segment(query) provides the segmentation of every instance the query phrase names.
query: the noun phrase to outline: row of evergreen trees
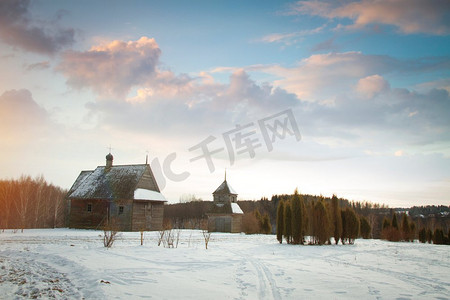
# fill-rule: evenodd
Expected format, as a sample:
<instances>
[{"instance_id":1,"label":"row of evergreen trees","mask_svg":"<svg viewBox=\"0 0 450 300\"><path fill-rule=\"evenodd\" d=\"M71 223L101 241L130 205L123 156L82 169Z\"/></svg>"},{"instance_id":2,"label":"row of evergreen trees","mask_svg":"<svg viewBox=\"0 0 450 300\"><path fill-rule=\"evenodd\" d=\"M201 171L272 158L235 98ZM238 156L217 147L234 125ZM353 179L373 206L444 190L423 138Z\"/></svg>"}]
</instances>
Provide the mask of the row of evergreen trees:
<instances>
[{"instance_id":1,"label":"row of evergreen trees","mask_svg":"<svg viewBox=\"0 0 450 300\"><path fill-rule=\"evenodd\" d=\"M434 233L430 228L426 228L424 227L419 231L419 235L418 237L420 242L423 243L443 244L450 245L450 230L449 228L447 236L445 235L443 230L440 228L435 228Z\"/></svg>"},{"instance_id":2,"label":"row of evergreen trees","mask_svg":"<svg viewBox=\"0 0 450 300\"><path fill-rule=\"evenodd\" d=\"M351 207L341 209L337 198L334 194L330 202L325 202L323 198L316 201L310 201L307 205L302 197L296 189L294 193L290 198L278 201L276 228L278 242L282 243L283 239L289 244L303 244L307 243L306 237L309 236L309 244L323 245L324 244L331 244L331 237L333 237L336 244L340 241L343 245L347 243L353 244L355 239L360 235L360 227L364 233L363 237L369 238L371 230L369 222L365 217L359 218Z\"/></svg>"},{"instance_id":3,"label":"row of evergreen trees","mask_svg":"<svg viewBox=\"0 0 450 300\"><path fill-rule=\"evenodd\" d=\"M384 219L382 225L382 229L381 238L391 241L398 241L413 242L415 236L416 226L415 222L411 220L406 213L402 213L401 225L399 225L396 213L394 211L390 221L386 216Z\"/></svg>"}]
</instances>

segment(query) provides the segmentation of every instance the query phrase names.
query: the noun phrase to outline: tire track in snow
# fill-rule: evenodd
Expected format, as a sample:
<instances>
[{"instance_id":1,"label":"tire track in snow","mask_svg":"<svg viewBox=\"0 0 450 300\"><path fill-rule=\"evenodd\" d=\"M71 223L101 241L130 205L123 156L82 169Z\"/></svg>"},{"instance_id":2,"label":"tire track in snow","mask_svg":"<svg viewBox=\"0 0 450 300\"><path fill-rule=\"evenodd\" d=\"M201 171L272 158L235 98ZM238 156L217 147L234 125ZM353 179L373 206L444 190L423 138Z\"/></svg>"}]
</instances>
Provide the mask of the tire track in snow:
<instances>
[{"instance_id":1,"label":"tire track in snow","mask_svg":"<svg viewBox=\"0 0 450 300\"><path fill-rule=\"evenodd\" d=\"M373 272L383 274L387 276L391 276L405 282L405 283L412 284L419 287L424 290L423 294L431 293L430 288L433 288L433 292L440 293L448 293L447 284L434 278L434 279L396 271L391 269L385 269L378 267L367 265L362 265L355 263L348 262L343 262L339 260L328 257L324 257L324 261L331 262L331 263L347 265L352 267L357 268L364 270L368 270Z\"/></svg>"},{"instance_id":2,"label":"tire track in snow","mask_svg":"<svg viewBox=\"0 0 450 300\"><path fill-rule=\"evenodd\" d=\"M247 261L250 262L254 269L256 270L258 278L258 299L271 299L280 300L282 299L278 288L272 274L268 268L262 263L256 259L252 257L239 252L237 251L231 250L229 251L243 258Z\"/></svg>"}]
</instances>

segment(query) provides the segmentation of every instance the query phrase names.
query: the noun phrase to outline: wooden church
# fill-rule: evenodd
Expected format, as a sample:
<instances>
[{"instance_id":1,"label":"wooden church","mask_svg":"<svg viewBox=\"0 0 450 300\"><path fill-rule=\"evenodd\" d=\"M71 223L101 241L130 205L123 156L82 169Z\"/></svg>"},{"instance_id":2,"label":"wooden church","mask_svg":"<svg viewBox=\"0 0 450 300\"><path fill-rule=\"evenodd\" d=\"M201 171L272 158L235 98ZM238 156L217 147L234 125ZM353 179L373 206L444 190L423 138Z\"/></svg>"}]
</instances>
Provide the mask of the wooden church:
<instances>
[{"instance_id":1,"label":"wooden church","mask_svg":"<svg viewBox=\"0 0 450 300\"><path fill-rule=\"evenodd\" d=\"M106 157L106 166L99 166L94 170L82 171L70 189L67 196L69 204L69 228L99 229L112 222L122 231L160 230L163 226L164 203L167 202L165 198L161 193L149 164L125 165L113 166L113 157L110 152Z\"/></svg>"},{"instance_id":2,"label":"wooden church","mask_svg":"<svg viewBox=\"0 0 450 300\"><path fill-rule=\"evenodd\" d=\"M208 219L208 231L223 232L240 233L241 231L243 212L237 202L237 192L228 184L225 172L225 180L213 193L213 203L210 212L207 213Z\"/></svg>"}]
</instances>

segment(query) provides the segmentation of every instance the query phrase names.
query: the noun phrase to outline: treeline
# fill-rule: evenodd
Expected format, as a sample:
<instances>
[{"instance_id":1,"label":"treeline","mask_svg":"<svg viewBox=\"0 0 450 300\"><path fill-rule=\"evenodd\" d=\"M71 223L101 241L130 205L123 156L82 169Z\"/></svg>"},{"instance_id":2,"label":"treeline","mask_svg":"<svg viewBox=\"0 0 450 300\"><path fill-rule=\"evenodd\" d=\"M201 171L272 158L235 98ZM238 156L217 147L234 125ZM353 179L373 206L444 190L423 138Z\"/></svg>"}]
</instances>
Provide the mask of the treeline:
<instances>
[{"instance_id":1,"label":"treeline","mask_svg":"<svg viewBox=\"0 0 450 300\"><path fill-rule=\"evenodd\" d=\"M16 180L0 180L0 228L5 229L45 228L65 227L66 203L65 198L67 191L46 182L43 176L39 176L35 178L28 176L22 176Z\"/></svg>"},{"instance_id":2,"label":"treeline","mask_svg":"<svg viewBox=\"0 0 450 300\"><path fill-rule=\"evenodd\" d=\"M409 215L413 217L435 217L446 216L450 214L450 206L445 206L441 205L437 206L435 205L430 205L428 206L414 206L408 209Z\"/></svg>"},{"instance_id":3,"label":"treeline","mask_svg":"<svg viewBox=\"0 0 450 300\"><path fill-rule=\"evenodd\" d=\"M206 213L210 211L212 203L211 201L193 201L189 202L172 204L168 204L164 206L164 224L171 224L172 228L188 229L200 229L203 220L207 219Z\"/></svg>"},{"instance_id":4,"label":"treeline","mask_svg":"<svg viewBox=\"0 0 450 300\"><path fill-rule=\"evenodd\" d=\"M427 228L423 227L419 232L418 237L420 242L423 243L443 244L450 245L450 228L448 231L447 235L445 235L444 230L440 228L436 228L433 232L430 228Z\"/></svg>"},{"instance_id":5,"label":"treeline","mask_svg":"<svg viewBox=\"0 0 450 300\"><path fill-rule=\"evenodd\" d=\"M294 196L291 194L282 194L280 195L273 195L270 200L264 197L257 201L251 200L239 200L238 203L244 213L242 224L242 228L243 232L251 234L256 233L275 233L277 214L277 208L280 201L287 202ZM199 228L202 219L207 218L206 213L210 210L211 201L194 201L190 202L165 205L165 209L164 214L165 222L169 222L178 228ZM387 206L368 202L351 202L346 199L336 197L339 207L345 210L347 207L353 211L359 216L364 216L362 228L361 232L367 233L366 227L373 229L368 233L368 237L377 238L381 238L381 227L382 221L385 215L389 215L391 210ZM312 204L322 201L326 206L330 205L332 198L305 194L300 195L307 207L312 207ZM270 228L270 232L266 232Z\"/></svg>"},{"instance_id":6,"label":"treeline","mask_svg":"<svg viewBox=\"0 0 450 300\"><path fill-rule=\"evenodd\" d=\"M318 231L322 227L320 224L334 221L331 225L325 227L325 236L329 236L329 230L332 230L332 237L336 236L341 242L343 236L339 237L339 232L334 232L336 227L335 220L339 220L335 215L337 210L333 207L337 204L341 213L341 220L354 219L353 212L359 221L359 233L358 237L382 239L393 241L402 241L421 240L421 233L424 229L426 233L426 239L435 244L447 241L450 227L450 207L444 206L430 206L414 207L409 209L395 209L379 204L367 202L356 202L334 196L333 198L305 194L299 195L302 199L306 214L305 219L305 231L304 236L313 237L310 243L322 243L324 239ZM242 231L250 234L257 233L277 233L277 222L277 209L282 201L285 205L290 202L294 195L290 194L273 195L271 199L263 198L257 201L237 201L244 213L242 224ZM171 204L165 206L165 219L180 228L199 228L202 219L206 219L206 213L210 210L211 201L196 201L187 203ZM344 237L344 242L352 242L352 233L349 227L343 227ZM326 214L321 206L325 207ZM322 216L328 216L328 220ZM330 226L333 229L326 229ZM326 239L326 243L330 242Z\"/></svg>"},{"instance_id":7,"label":"treeline","mask_svg":"<svg viewBox=\"0 0 450 300\"><path fill-rule=\"evenodd\" d=\"M355 239L359 237L361 224L364 222L364 226L369 226L363 229L367 239L370 234L370 226L366 218L363 216L358 217L354 210L349 206L342 209L338 199L334 194L330 202L326 202L324 198L320 198L316 201L313 200L305 203L303 196L296 190L291 197L278 201L276 228L277 239L281 244L284 240L289 244L313 244L320 245L332 243L331 239L333 238L336 245L340 240L342 244L353 244Z\"/></svg>"}]
</instances>

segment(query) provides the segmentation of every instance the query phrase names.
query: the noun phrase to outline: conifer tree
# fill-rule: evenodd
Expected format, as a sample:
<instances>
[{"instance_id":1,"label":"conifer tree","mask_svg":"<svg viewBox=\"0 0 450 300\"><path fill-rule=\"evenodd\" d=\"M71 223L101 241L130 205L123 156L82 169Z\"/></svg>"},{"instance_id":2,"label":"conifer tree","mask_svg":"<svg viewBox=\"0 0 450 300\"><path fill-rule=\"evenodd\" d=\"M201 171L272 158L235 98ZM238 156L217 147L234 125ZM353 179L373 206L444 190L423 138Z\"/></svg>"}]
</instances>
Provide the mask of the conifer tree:
<instances>
[{"instance_id":1,"label":"conifer tree","mask_svg":"<svg viewBox=\"0 0 450 300\"><path fill-rule=\"evenodd\" d=\"M422 243L426 243L427 239L426 238L426 229L423 227L419 232L419 241Z\"/></svg>"},{"instance_id":2,"label":"conifer tree","mask_svg":"<svg viewBox=\"0 0 450 300\"><path fill-rule=\"evenodd\" d=\"M403 240L408 242L411 239L410 234L410 226L409 222L408 217L405 212L404 214L403 212L402 217L402 222L401 220L402 225L401 228L402 232Z\"/></svg>"},{"instance_id":3,"label":"conifer tree","mask_svg":"<svg viewBox=\"0 0 450 300\"><path fill-rule=\"evenodd\" d=\"M342 221L340 209L338 200L337 196L333 194L331 201L331 213L333 225L333 234L335 242L335 244L338 244L338 242L341 236L342 232Z\"/></svg>"},{"instance_id":4,"label":"conifer tree","mask_svg":"<svg viewBox=\"0 0 450 300\"><path fill-rule=\"evenodd\" d=\"M398 224L397 217L395 212L393 212L391 224L392 228L394 228L398 230L399 229Z\"/></svg>"},{"instance_id":5,"label":"conifer tree","mask_svg":"<svg viewBox=\"0 0 450 300\"><path fill-rule=\"evenodd\" d=\"M277 211L277 221L276 226L277 236L277 240L280 242L278 243L282 243L284 228L284 212L285 214L284 201L282 200L280 200L278 204Z\"/></svg>"},{"instance_id":6,"label":"conifer tree","mask_svg":"<svg viewBox=\"0 0 450 300\"><path fill-rule=\"evenodd\" d=\"M388 229L391 225L391 224L388 218L384 217L382 225L382 230Z\"/></svg>"},{"instance_id":7,"label":"conifer tree","mask_svg":"<svg viewBox=\"0 0 450 300\"><path fill-rule=\"evenodd\" d=\"M293 196L291 201L292 221L292 243L294 244L298 244L303 243L303 215L304 217L303 207L301 203L301 197L298 193L297 189L296 189Z\"/></svg>"},{"instance_id":8,"label":"conifer tree","mask_svg":"<svg viewBox=\"0 0 450 300\"><path fill-rule=\"evenodd\" d=\"M285 215L284 222L284 236L287 243L290 244L292 239L292 216L291 205L289 201L288 200L285 204L285 212L284 217Z\"/></svg>"},{"instance_id":9,"label":"conifer tree","mask_svg":"<svg viewBox=\"0 0 450 300\"><path fill-rule=\"evenodd\" d=\"M302 239L302 245L305 240L305 237L307 233L309 223L308 225L308 223L309 221L307 208L304 200L302 195L300 195L300 201L303 214L302 223L302 233L301 231Z\"/></svg>"},{"instance_id":10,"label":"conifer tree","mask_svg":"<svg viewBox=\"0 0 450 300\"><path fill-rule=\"evenodd\" d=\"M416 223L412 220L411 219L409 226L410 224L410 241L413 242L416 236Z\"/></svg>"},{"instance_id":11,"label":"conifer tree","mask_svg":"<svg viewBox=\"0 0 450 300\"><path fill-rule=\"evenodd\" d=\"M262 218L262 227L261 229L262 233L266 234L270 234L272 231L272 227L270 221L269 215L266 212Z\"/></svg>"},{"instance_id":12,"label":"conifer tree","mask_svg":"<svg viewBox=\"0 0 450 300\"><path fill-rule=\"evenodd\" d=\"M433 244L444 244L444 234L442 229L438 228L436 228L434 232L432 240L433 240Z\"/></svg>"},{"instance_id":13,"label":"conifer tree","mask_svg":"<svg viewBox=\"0 0 450 300\"><path fill-rule=\"evenodd\" d=\"M371 234L371 228L370 224L368 220L365 216L361 216L360 219L360 226L361 236L365 239L369 239Z\"/></svg>"},{"instance_id":14,"label":"conifer tree","mask_svg":"<svg viewBox=\"0 0 450 300\"><path fill-rule=\"evenodd\" d=\"M313 223L314 230L313 232L315 245L316 244L322 245L328 242L331 235L331 224L329 219L328 212L326 208L323 200L321 200L316 202L314 206L314 214L313 219L314 219Z\"/></svg>"},{"instance_id":15,"label":"conifer tree","mask_svg":"<svg viewBox=\"0 0 450 300\"><path fill-rule=\"evenodd\" d=\"M261 233L262 231L263 224L263 220L261 214L258 209L255 209L254 214L258 222L259 228L258 233Z\"/></svg>"},{"instance_id":16,"label":"conifer tree","mask_svg":"<svg viewBox=\"0 0 450 300\"><path fill-rule=\"evenodd\" d=\"M347 241L351 244L353 244L355 239L358 237L359 233L360 225L359 220L354 211L351 207L347 207L346 209L341 211L341 213L343 224L343 232L341 236L341 240L344 245L346 240Z\"/></svg>"},{"instance_id":17,"label":"conifer tree","mask_svg":"<svg viewBox=\"0 0 450 300\"><path fill-rule=\"evenodd\" d=\"M342 228L341 238L341 242L344 246L346 242L347 232L347 220L346 215L347 217L346 211L345 209L341 209Z\"/></svg>"},{"instance_id":18,"label":"conifer tree","mask_svg":"<svg viewBox=\"0 0 450 300\"><path fill-rule=\"evenodd\" d=\"M360 224L359 219L356 214L354 210L350 208L347 208L347 221L348 231L347 229L348 240L350 244L353 244L355 239L359 236L360 228Z\"/></svg>"},{"instance_id":19,"label":"conifer tree","mask_svg":"<svg viewBox=\"0 0 450 300\"><path fill-rule=\"evenodd\" d=\"M426 234L426 236L427 242L431 244L433 238L433 234L430 228L428 228Z\"/></svg>"}]
</instances>

